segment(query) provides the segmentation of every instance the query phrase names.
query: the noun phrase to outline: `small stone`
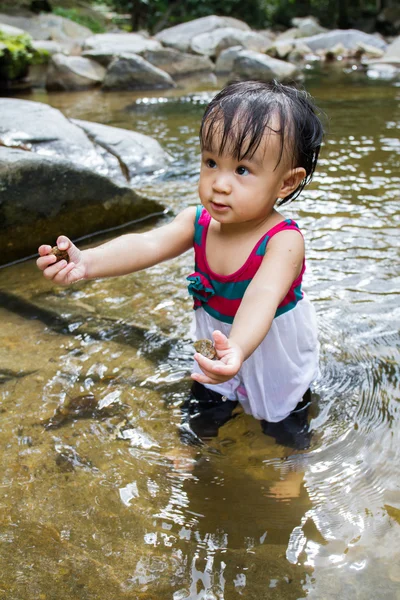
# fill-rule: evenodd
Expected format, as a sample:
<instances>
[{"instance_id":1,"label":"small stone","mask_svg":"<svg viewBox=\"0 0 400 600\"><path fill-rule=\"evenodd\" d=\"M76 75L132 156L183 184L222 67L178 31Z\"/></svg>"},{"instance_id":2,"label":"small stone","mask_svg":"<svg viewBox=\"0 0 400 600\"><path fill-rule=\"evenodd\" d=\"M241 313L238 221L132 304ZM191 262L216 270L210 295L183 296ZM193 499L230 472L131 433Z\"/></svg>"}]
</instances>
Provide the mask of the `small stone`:
<instances>
[{"instance_id":1,"label":"small stone","mask_svg":"<svg viewBox=\"0 0 400 600\"><path fill-rule=\"evenodd\" d=\"M195 342L194 345L195 350L204 356L212 360L217 359L217 353L213 344L211 340L207 339L200 339Z\"/></svg>"},{"instance_id":2,"label":"small stone","mask_svg":"<svg viewBox=\"0 0 400 600\"><path fill-rule=\"evenodd\" d=\"M66 260L67 264L70 261L68 253L66 250L61 250L56 246L54 247L53 247L50 253L56 256L57 260L56 262L58 262L62 260Z\"/></svg>"}]
</instances>

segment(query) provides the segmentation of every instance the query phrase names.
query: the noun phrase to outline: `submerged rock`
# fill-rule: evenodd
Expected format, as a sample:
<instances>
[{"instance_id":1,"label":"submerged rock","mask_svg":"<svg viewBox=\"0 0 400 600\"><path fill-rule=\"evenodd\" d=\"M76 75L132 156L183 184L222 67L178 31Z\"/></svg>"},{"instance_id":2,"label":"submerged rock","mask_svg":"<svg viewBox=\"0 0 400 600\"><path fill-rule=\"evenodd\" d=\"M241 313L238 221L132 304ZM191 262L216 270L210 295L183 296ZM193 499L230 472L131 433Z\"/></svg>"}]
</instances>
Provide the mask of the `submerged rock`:
<instances>
[{"instance_id":1,"label":"submerged rock","mask_svg":"<svg viewBox=\"0 0 400 600\"><path fill-rule=\"evenodd\" d=\"M90 418L95 418L107 416L111 416L118 413L121 409L121 405L112 404L104 407L100 407L97 398L91 393L79 395L71 399L67 399L65 403L59 406L52 417L46 420L41 423L46 430L60 427L70 421L75 419Z\"/></svg>"},{"instance_id":2,"label":"submerged rock","mask_svg":"<svg viewBox=\"0 0 400 600\"><path fill-rule=\"evenodd\" d=\"M72 447L64 444L56 444L55 448L56 454L55 461L58 468L63 472L72 472L76 470L76 468L82 468L85 470L98 470L93 467L91 462L84 458L80 456L76 450Z\"/></svg>"}]
</instances>

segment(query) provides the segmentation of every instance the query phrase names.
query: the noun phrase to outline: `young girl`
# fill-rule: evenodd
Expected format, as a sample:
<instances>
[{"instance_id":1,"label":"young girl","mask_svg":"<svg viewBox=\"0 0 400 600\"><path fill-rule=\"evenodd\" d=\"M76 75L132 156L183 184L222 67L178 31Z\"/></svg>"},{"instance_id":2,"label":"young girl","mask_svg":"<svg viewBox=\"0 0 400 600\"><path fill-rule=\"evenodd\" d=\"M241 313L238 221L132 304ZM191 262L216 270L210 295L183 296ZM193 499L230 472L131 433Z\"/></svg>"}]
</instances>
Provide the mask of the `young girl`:
<instances>
[{"instance_id":1,"label":"young girl","mask_svg":"<svg viewBox=\"0 0 400 600\"><path fill-rule=\"evenodd\" d=\"M323 134L323 128L307 93L278 83L242 82L228 85L207 106L200 129L201 159L199 194L202 206L186 208L169 224L146 233L123 235L98 247L81 251L66 237L60 236L57 241L59 249L68 251L70 262L56 260L49 245L40 246L37 264L47 278L62 286L79 280L122 275L141 270L195 248L195 272L188 276L189 292L193 297L197 338L213 338L218 359L212 360L196 352L193 379L192 400L189 404L192 427L202 435L213 422L212 435L229 418L235 405L240 402L245 411L262 421L264 431L273 435L282 443L299 446L296 436L307 429L303 409L309 402L309 386L318 373L318 340L314 310L301 288L305 265L303 237L296 223L286 218L274 208L296 198L314 174Z\"/></svg>"}]
</instances>

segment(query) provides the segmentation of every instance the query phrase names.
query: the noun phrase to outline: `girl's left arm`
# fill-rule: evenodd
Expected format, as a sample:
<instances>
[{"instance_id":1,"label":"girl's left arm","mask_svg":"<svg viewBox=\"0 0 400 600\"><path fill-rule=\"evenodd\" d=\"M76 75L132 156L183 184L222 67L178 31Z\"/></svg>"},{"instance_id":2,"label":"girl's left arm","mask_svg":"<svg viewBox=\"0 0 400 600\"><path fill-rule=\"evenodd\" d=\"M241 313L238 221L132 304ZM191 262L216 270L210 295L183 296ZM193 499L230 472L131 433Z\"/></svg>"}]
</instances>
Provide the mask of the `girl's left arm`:
<instances>
[{"instance_id":1,"label":"girl's left arm","mask_svg":"<svg viewBox=\"0 0 400 600\"><path fill-rule=\"evenodd\" d=\"M199 354L194 355L204 374L192 373L192 378L202 383L221 383L230 379L238 372L242 364L254 351L266 336L272 324L277 308L287 294L293 282L300 274L304 258L304 242L300 233L293 230L286 230L277 234L268 242L267 250L261 265L247 289L234 319L229 338L217 331L213 335L218 357L217 361L210 360Z\"/></svg>"}]
</instances>

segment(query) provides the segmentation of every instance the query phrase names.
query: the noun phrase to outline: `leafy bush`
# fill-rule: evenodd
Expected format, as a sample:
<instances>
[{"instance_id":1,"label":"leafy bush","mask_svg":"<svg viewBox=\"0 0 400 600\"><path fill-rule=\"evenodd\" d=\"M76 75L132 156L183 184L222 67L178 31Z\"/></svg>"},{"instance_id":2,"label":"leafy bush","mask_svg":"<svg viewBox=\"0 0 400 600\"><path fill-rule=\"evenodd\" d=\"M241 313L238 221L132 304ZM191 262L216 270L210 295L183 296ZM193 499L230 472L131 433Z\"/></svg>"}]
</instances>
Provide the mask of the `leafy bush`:
<instances>
[{"instance_id":1,"label":"leafy bush","mask_svg":"<svg viewBox=\"0 0 400 600\"><path fill-rule=\"evenodd\" d=\"M32 38L27 34L14 35L8 34L0 30L0 81L10 81L22 78L28 74L29 65L34 64L39 64L48 62L49 58L48 52L44 50L36 50L32 45Z\"/></svg>"}]
</instances>

